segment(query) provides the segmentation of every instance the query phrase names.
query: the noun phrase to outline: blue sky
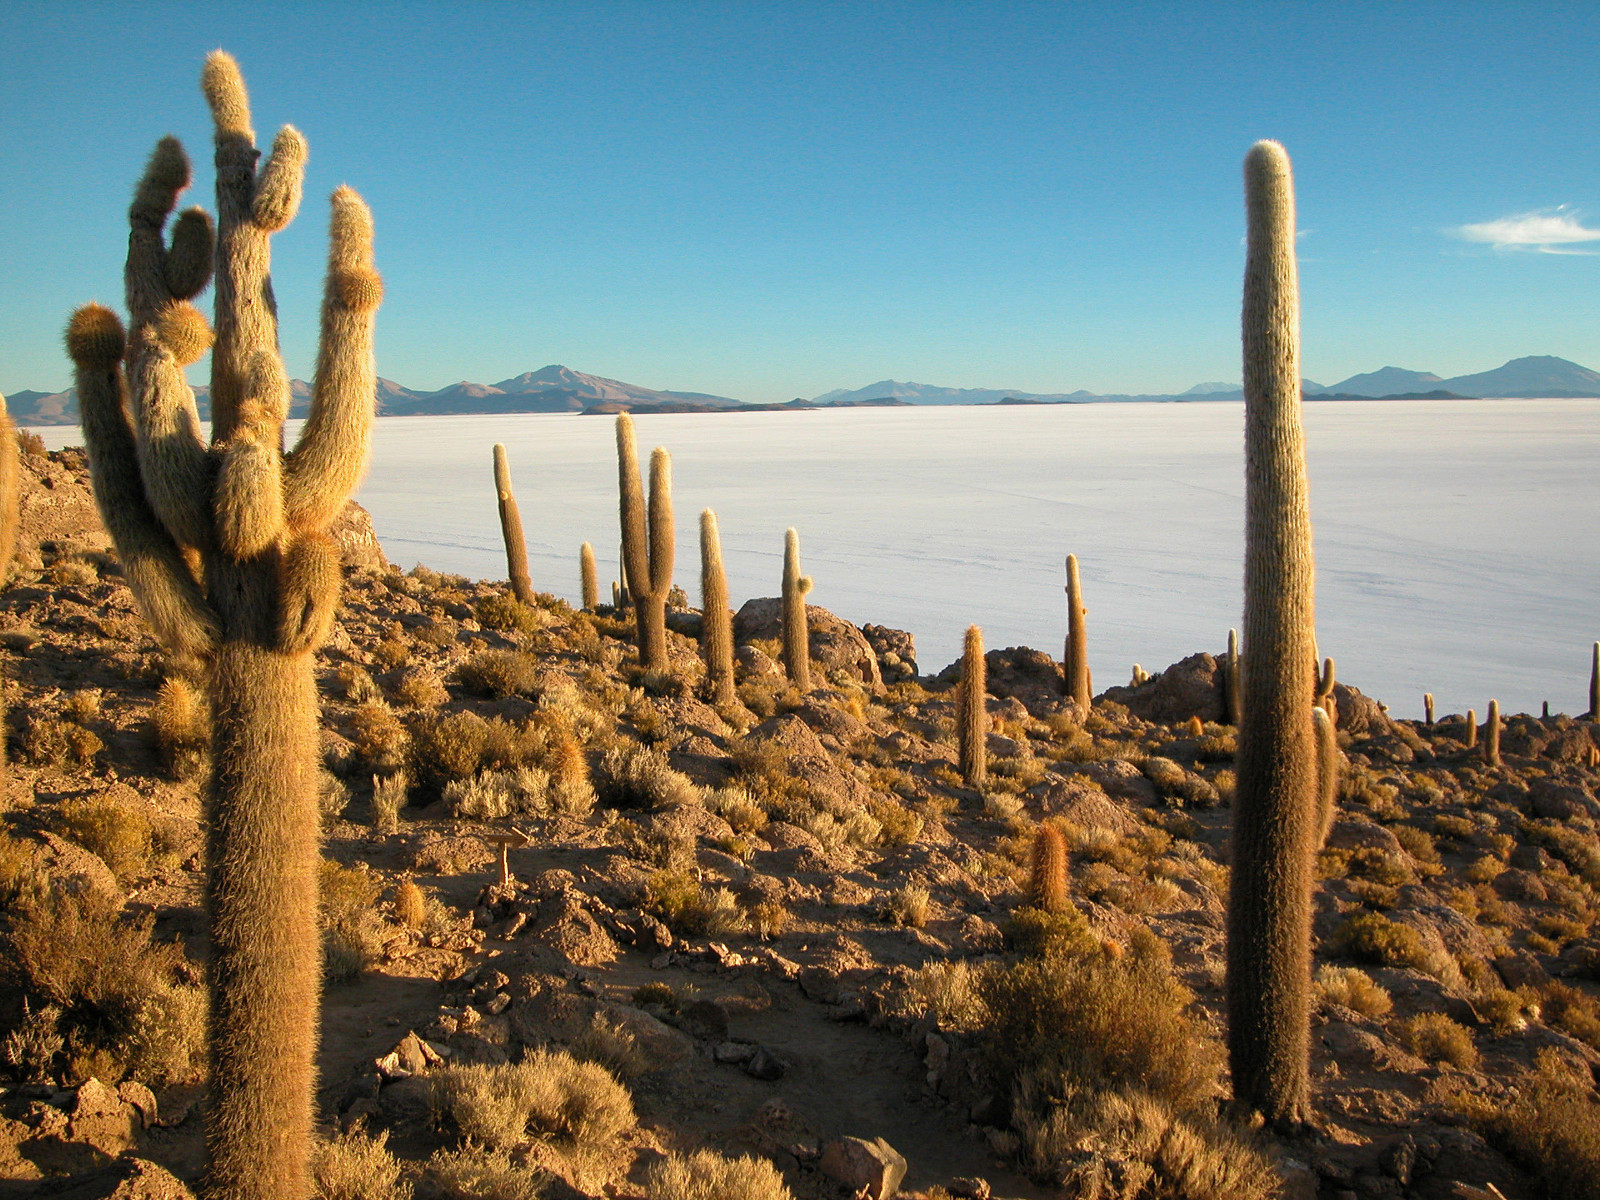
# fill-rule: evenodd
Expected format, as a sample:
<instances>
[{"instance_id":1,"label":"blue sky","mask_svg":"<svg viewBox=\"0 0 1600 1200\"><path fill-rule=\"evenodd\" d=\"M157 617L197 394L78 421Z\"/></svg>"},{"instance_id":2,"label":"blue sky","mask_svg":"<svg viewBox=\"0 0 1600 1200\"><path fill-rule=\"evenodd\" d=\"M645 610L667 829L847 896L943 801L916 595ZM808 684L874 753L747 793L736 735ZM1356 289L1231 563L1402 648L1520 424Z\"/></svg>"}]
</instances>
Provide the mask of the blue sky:
<instances>
[{"instance_id":1,"label":"blue sky","mask_svg":"<svg viewBox=\"0 0 1600 1200\"><path fill-rule=\"evenodd\" d=\"M0 86L0 392L68 384L59 335L70 309L90 298L119 303L126 203L148 150L162 133L179 134L197 162L193 200L210 206L209 121L196 84L204 53L220 44L241 61L263 144L283 121L306 133L312 156L301 217L273 243L285 357L292 375L311 372L328 191L348 181L372 203L388 296L379 321L379 372L416 389L499 379L554 362L640 384L772 401L893 377L954 386L1151 391L1238 378L1237 304L1242 258L1241 157L1257 137L1281 139L1297 164L1306 375L1325 384L1388 364L1450 375L1485 370L1519 354L1557 354L1600 369L1600 229L1599 6L1588 4L1115 4L851 3L273 4L10 3L0 8L7 62Z\"/></svg>"}]
</instances>

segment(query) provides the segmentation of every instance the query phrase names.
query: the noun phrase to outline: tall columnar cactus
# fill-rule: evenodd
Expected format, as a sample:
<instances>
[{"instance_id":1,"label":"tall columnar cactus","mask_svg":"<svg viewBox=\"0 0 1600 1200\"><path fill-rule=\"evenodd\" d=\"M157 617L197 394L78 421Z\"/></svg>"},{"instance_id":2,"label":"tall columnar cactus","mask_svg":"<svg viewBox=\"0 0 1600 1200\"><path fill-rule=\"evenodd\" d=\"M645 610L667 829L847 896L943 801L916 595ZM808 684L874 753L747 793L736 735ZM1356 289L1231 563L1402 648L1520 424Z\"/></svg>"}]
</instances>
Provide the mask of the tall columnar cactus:
<instances>
[{"instance_id":1,"label":"tall columnar cactus","mask_svg":"<svg viewBox=\"0 0 1600 1200\"><path fill-rule=\"evenodd\" d=\"M665 449L658 446L651 455L648 511L646 507L638 466L633 423L628 413L620 413L616 420L624 587L634 607L640 663L647 669L665 670L668 666L665 620L666 598L671 586L675 549L675 531L671 499L672 482L670 457Z\"/></svg>"},{"instance_id":2,"label":"tall columnar cactus","mask_svg":"<svg viewBox=\"0 0 1600 1200\"><path fill-rule=\"evenodd\" d=\"M708 694L712 704L732 704L737 698L734 675L733 634L726 578L717 519L713 509L707 508L701 513L700 524L702 609L701 644L707 671Z\"/></svg>"},{"instance_id":3,"label":"tall columnar cactus","mask_svg":"<svg viewBox=\"0 0 1600 1200\"><path fill-rule=\"evenodd\" d=\"M1465 727L1463 739L1466 748L1470 750L1476 747L1478 743L1476 714L1474 709L1468 709L1465 718Z\"/></svg>"},{"instance_id":4,"label":"tall columnar cactus","mask_svg":"<svg viewBox=\"0 0 1600 1200\"><path fill-rule=\"evenodd\" d=\"M1223 704L1224 717L1227 723L1237 728L1242 718L1242 690L1236 629L1230 629L1228 633L1227 650L1222 664Z\"/></svg>"},{"instance_id":5,"label":"tall columnar cactus","mask_svg":"<svg viewBox=\"0 0 1600 1200\"><path fill-rule=\"evenodd\" d=\"M1600 640L1593 644L1592 652L1591 671L1589 687L1589 716L1591 720L1600 721Z\"/></svg>"},{"instance_id":6,"label":"tall columnar cactus","mask_svg":"<svg viewBox=\"0 0 1600 1200\"><path fill-rule=\"evenodd\" d=\"M528 567L524 532L519 509L513 490L507 454L504 445L496 443L493 447L493 467L499 515L507 560L509 581L516 599L526 605L534 605L536 601Z\"/></svg>"},{"instance_id":7,"label":"tall columnar cactus","mask_svg":"<svg viewBox=\"0 0 1600 1200\"><path fill-rule=\"evenodd\" d=\"M19 521L20 481L20 457L16 430L5 405L4 397L0 395L0 586L6 581L15 548ZM6 712L3 691L3 678L0 678L0 811L6 807L6 788L8 780L5 751Z\"/></svg>"},{"instance_id":8,"label":"tall columnar cactus","mask_svg":"<svg viewBox=\"0 0 1600 1200\"><path fill-rule=\"evenodd\" d=\"M1064 666L1064 694L1086 712L1091 706L1092 690L1086 643L1086 610L1083 605L1078 563L1074 554L1066 558L1068 621Z\"/></svg>"},{"instance_id":9,"label":"tall columnar cactus","mask_svg":"<svg viewBox=\"0 0 1600 1200\"><path fill-rule=\"evenodd\" d=\"M1337 818L1337 803L1344 759L1339 747L1334 722L1323 707L1314 707L1312 711L1317 755L1317 831L1316 844L1319 849L1325 842Z\"/></svg>"},{"instance_id":10,"label":"tall columnar cactus","mask_svg":"<svg viewBox=\"0 0 1600 1200\"><path fill-rule=\"evenodd\" d=\"M269 1200L308 1195L321 953L316 917L319 865L317 697L310 655L326 634L342 583L338 547L327 533L365 469L375 401L374 317L383 289L372 262L372 218L358 194L343 186L333 194L329 257L311 413L293 452L280 450L290 386L276 347L276 316L268 272L270 235L288 223L299 204L305 149L299 134L285 127L260 171L245 87L233 59L218 50L208 58L201 82L215 121L218 221L215 239L216 309L212 370L213 437L209 447L200 440L194 397L181 372L211 345L211 332L188 300L206 284L213 244L210 222L200 209L183 214L168 246L162 229L191 173L182 147L171 137L157 145L132 204L125 280L131 324L127 337L114 313L95 304L77 311L68 330L96 499L136 599L168 650L204 663L212 705L214 768L207 801L211 1094L206 1124L209 1196Z\"/></svg>"},{"instance_id":11,"label":"tall columnar cactus","mask_svg":"<svg viewBox=\"0 0 1600 1200\"><path fill-rule=\"evenodd\" d=\"M1500 766L1500 739L1501 725L1499 704L1497 699L1490 699L1488 706L1484 738L1482 746L1482 759L1487 766Z\"/></svg>"},{"instance_id":12,"label":"tall columnar cactus","mask_svg":"<svg viewBox=\"0 0 1600 1200\"><path fill-rule=\"evenodd\" d=\"M792 684L802 693L810 690L810 662L809 633L805 597L812 589L814 580L801 574L799 536L794 527L786 530L782 591L782 651L784 664Z\"/></svg>"},{"instance_id":13,"label":"tall columnar cactus","mask_svg":"<svg viewBox=\"0 0 1600 1200\"><path fill-rule=\"evenodd\" d=\"M1050 825L1041 825L1036 834L1032 847L1028 896L1030 905L1046 912L1058 914L1066 911L1068 903L1067 882L1067 846L1063 835L1057 827Z\"/></svg>"},{"instance_id":14,"label":"tall columnar cactus","mask_svg":"<svg viewBox=\"0 0 1600 1200\"><path fill-rule=\"evenodd\" d=\"M599 602L598 573L594 549L591 543L585 542L580 546L580 576L582 607L586 610L592 612L597 609Z\"/></svg>"},{"instance_id":15,"label":"tall columnar cactus","mask_svg":"<svg viewBox=\"0 0 1600 1200\"><path fill-rule=\"evenodd\" d=\"M1242 318L1245 413L1246 529L1242 720L1239 726L1227 962L1230 1061L1235 1099L1281 1127L1298 1127L1311 1117L1309 1066L1311 887L1316 826L1317 768L1313 722L1314 580L1308 485L1300 411L1299 320L1294 243L1294 201L1289 159L1279 144L1261 141L1245 159L1248 235Z\"/></svg>"},{"instance_id":16,"label":"tall columnar cactus","mask_svg":"<svg viewBox=\"0 0 1600 1200\"><path fill-rule=\"evenodd\" d=\"M966 631L957 700L957 722L959 765L961 775L968 786L980 789L985 786L987 777L986 742L988 730L988 717L986 705L986 665L981 627L973 625Z\"/></svg>"}]
</instances>

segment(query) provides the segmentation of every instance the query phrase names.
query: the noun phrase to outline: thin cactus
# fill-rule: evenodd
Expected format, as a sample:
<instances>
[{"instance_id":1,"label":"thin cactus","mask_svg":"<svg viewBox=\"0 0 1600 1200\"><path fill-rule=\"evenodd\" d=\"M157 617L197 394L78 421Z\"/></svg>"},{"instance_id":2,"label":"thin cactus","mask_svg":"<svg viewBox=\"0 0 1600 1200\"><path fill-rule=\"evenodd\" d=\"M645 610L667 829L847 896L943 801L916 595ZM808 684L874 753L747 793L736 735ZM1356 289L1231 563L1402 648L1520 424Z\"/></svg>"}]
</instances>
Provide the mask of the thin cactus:
<instances>
[{"instance_id":1,"label":"thin cactus","mask_svg":"<svg viewBox=\"0 0 1600 1200\"><path fill-rule=\"evenodd\" d=\"M1592 646L1591 672L1589 686L1589 718L1600 722L1600 641L1596 641Z\"/></svg>"},{"instance_id":2,"label":"thin cactus","mask_svg":"<svg viewBox=\"0 0 1600 1200\"><path fill-rule=\"evenodd\" d=\"M1334 690L1336 683L1335 663L1332 657L1323 659L1322 668L1316 679L1315 705L1323 709L1336 724L1336 703L1334 699Z\"/></svg>"},{"instance_id":3,"label":"thin cactus","mask_svg":"<svg viewBox=\"0 0 1600 1200\"><path fill-rule=\"evenodd\" d=\"M987 779L986 741L989 725L986 703L986 665L981 627L973 625L966 631L957 700L957 721L959 764L961 774L968 787L983 789Z\"/></svg>"},{"instance_id":4,"label":"thin cactus","mask_svg":"<svg viewBox=\"0 0 1600 1200\"><path fill-rule=\"evenodd\" d=\"M664 448L656 447L650 459L648 510L638 468L633 423L628 413L620 413L616 422L619 474L620 510L623 545L624 587L634 606L640 663L645 669L666 670L668 666L665 614L667 596L670 591L675 551L675 529L671 501L672 481L670 456Z\"/></svg>"},{"instance_id":5,"label":"thin cactus","mask_svg":"<svg viewBox=\"0 0 1600 1200\"><path fill-rule=\"evenodd\" d=\"M713 704L731 704L737 700L733 660L733 632L717 517L713 510L707 507L701 514L700 526L702 605L701 645L707 671L708 694Z\"/></svg>"},{"instance_id":6,"label":"thin cactus","mask_svg":"<svg viewBox=\"0 0 1600 1200\"><path fill-rule=\"evenodd\" d=\"M786 530L782 591L782 651L784 664L791 682L802 693L810 690L810 658L808 621L805 597L813 588L813 579L801 574L799 535L794 528Z\"/></svg>"},{"instance_id":7,"label":"thin cactus","mask_svg":"<svg viewBox=\"0 0 1600 1200\"><path fill-rule=\"evenodd\" d=\"M319 852L317 696L311 654L325 637L342 584L339 549L327 532L365 470L375 403L373 326L383 287L372 263L372 217L358 195L344 186L333 193L329 259L311 413L293 452L281 452L289 383L276 347L276 318L269 277L269 236L288 223L298 204L306 148L298 133L285 127L260 171L245 89L235 62L221 50L208 57L201 82L215 121L218 223L215 236L216 334L212 357L213 438L202 443L194 397L181 372L211 345L211 329L188 302L207 282L214 239L208 217L196 208L179 217L169 246L162 231L191 173L181 145L169 137L157 145L131 207L126 291L132 326L126 338L117 316L97 304L77 310L68 329L97 504L142 611L170 652L205 664L212 703L214 769L207 801L211 1097L206 1124L208 1196L267 1200L308 1195L321 956L317 919Z\"/></svg>"},{"instance_id":8,"label":"thin cactus","mask_svg":"<svg viewBox=\"0 0 1600 1200\"><path fill-rule=\"evenodd\" d=\"M1028 894L1030 905L1048 913L1059 914L1065 912L1068 905L1067 874L1068 859L1066 842L1060 830L1052 825L1044 824L1039 827L1032 845Z\"/></svg>"},{"instance_id":9,"label":"thin cactus","mask_svg":"<svg viewBox=\"0 0 1600 1200\"><path fill-rule=\"evenodd\" d=\"M1435 700L1432 693L1424 693L1424 719L1426 727L1432 728L1435 720Z\"/></svg>"},{"instance_id":10,"label":"thin cactus","mask_svg":"<svg viewBox=\"0 0 1600 1200\"><path fill-rule=\"evenodd\" d=\"M507 454L504 445L496 443L493 448L493 465L499 515L507 560L509 582L516 599L526 605L534 605L536 600L528 568L525 538L519 509L513 490Z\"/></svg>"},{"instance_id":11,"label":"thin cactus","mask_svg":"<svg viewBox=\"0 0 1600 1200\"><path fill-rule=\"evenodd\" d=\"M0 395L0 585L4 584L8 576L16 544L19 521L20 479L21 470L19 446L15 426L6 408L4 397ZM6 807L6 793L9 773L5 753L6 712L3 689L3 677L0 677L0 811Z\"/></svg>"},{"instance_id":12,"label":"thin cactus","mask_svg":"<svg viewBox=\"0 0 1600 1200\"><path fill-rule=\"evenodd\" d=\"M1337 818L1337 805L1344 759L1339 747L1334 722L1324 708L1314 707L1312 711L1316 744L1318 771L1317 782L1318 814L1318 835L1316 841L1318 848L1324 844Z\"/></svg>"},{"instance_id":13,"label":"thin cactus","mask_svg":"<svg viewBox=\"0 0 1600 1200\"><path fill-rule=\"evenodd\" d=\"M1478 743L1476 714L1474 709L1468 709L1465 718L1464 745L1469 750L1476 748Z\"/></svg>"},{"instance_id":14,"label":"thin cactus","mask_svg":"<svg viewBox=\"0 0 1600 1200\"><path fill-rule=\"evenodd\" d=\"M1065 695L1086 711L1092 706L1092 689L1086 642L1086 610L1083 604L1078 562L1075 556L1069 554L1066 559L1068 626L1065 650L1063 687Z\"/></svg>"},{"instance_id":15,"label":"thin cactus","mask_svg":"<svg viewBox=\"0 0 1600 1200\"><path fill-rule=\"evenodd\" d=\"M1309 1062L1311 896L1316 827L1317 769L1313 716L1314 606L1314 569L1301 407L1298 294L1294 250L1294 202L1290 163L1281 145L1261 141L1245 159L1248 235L1242 316L1245 412L1246 520L1243 711L1238 733L1237 777L1228 927L1227 980L1231 1074L1235 1099L1281 1129L1302 1127L1311 1117Z\"/></svg>"},{"instance_id":16,"label":"thin cactus","mask_svg":"<svg viewBox=\"0 0 1600 1200\"><path fill-rule=\"evenodd\" d=\"M1229 629L1227 641L1227 650L1222 664L1223 706L1224 717L1227 723L1237 728L1241 721L1242 707L1242 692L1237 630Z\"/></svg>"},{"instance_id":17,"label":"thin cactus","mask_svg":"<svg viewBox=\"0 0 1600 1200\"><path fill-rule=\"evenodd\" d=\"M1500 747L1501 719L1498 699L1490 699L1488 706L1482 750L1482 759L1487 766L1496 767L1501 764Z\"/></svg>"},{"instance_id":18,"label":"thin cactus","mask_svg":"<svg viewBox=\"0 0 1600 1200\"><path fill-rule=\"evenodd\" d=\"M595 611L599 605L599 591L596 559L592 544L585 542L580 546L580 574L582 607L589 612Z\"/></svg>"}]
</instances>

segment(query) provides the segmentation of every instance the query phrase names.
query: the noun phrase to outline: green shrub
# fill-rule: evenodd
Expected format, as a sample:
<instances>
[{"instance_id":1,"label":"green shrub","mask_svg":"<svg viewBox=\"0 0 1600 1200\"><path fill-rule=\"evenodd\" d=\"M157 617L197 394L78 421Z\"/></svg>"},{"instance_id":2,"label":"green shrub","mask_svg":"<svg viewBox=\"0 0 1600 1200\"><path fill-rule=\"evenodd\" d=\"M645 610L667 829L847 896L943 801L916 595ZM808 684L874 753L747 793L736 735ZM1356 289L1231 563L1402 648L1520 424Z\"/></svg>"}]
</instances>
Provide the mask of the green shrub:
<instances>
[{"instance_id":1,"label":"green shrub","mask_svg":"<svg viewBox=\"0 0 1600 1200\"><path fill-rule=\"evenodd\" d=\"M140 806L98 797L70 801L58 812L57 829L61 835L99 856L122 884L127 885L148 871L154 846L153 829L149 814Z\"/></svg>"},{"instance_id":2,"label":"green shrub","mask_svg":"<svg viewBox=\"0 0 1600 1200\"><path fill-rule=\"evenodd\" d=\"M482 764L489 735L488 721L472 712L459 712L444 716L424 715L411 724L411 760L414 778L438 792L450 781L472 777Z\"/></svg>"},{"instance_id":3,"label":"green shrub","mask_svg":"<svg viewBox=\"0 0 1600 1200\"><path fill-rule=\"evenodd\" d=\"M509 593L494 593L476 602L475 609L476 618L483 627L501 632L527 634L537 631L549 620L541 610L522 603Z\"/></svg>"}]
</instances>

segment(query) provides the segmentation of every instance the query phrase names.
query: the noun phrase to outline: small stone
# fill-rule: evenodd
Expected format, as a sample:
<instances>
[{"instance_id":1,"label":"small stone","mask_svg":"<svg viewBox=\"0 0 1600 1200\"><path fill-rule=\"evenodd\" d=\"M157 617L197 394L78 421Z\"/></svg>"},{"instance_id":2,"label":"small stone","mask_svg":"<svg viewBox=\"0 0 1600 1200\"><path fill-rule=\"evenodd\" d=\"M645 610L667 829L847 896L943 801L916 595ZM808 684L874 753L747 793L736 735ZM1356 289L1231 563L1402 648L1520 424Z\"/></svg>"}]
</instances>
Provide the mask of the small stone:
<instances>
[{"instance_id":1,"label":"small stone","mask_svg":"<svg viewBox=\"0 0 1600 1200\"><path fill-rule=\"evenodd\" d=\"M758 1047L744 1067L745 1072L753 1078L764 1081L774 1081L782 1077L785 1072L785 1065L764 1047Z\"/></svg>"},{"instance_id":2,"label":"small stone","mask_svg":"<svg viewBox=\"0 0 1600 1200\"><path fill-rule=\"evenodd\" d=\"M987 1180L979 1177L956 1177L950 1181L948 1189L953 1196L967 1200L990 1200L992 1193L991 1187Z\"/></svg>"},{"instance_id":3,"label":"small stone","mask_svg":"<svg viewBox=\"0 0 1600 1200\"><path fill-rule=\"evenodd\" d=\"M869 1140L853 1137L843 1137L831 1141L824 1147L819 1167L822 1172L868 1200L888 1200L895 1195L907 1171L907 1161L882 1138Z\"/></svg>"},{"instance_id":4,"label":"small stone","mask_svg":"<svg viewBox=\"0 0 1600 1200\"><path fill-rule=\"evenodd\" d=\"M511 1004L511 996L504 992L498 992L483 1005L487 1014L497 1016L504 1012Z\"/></svg>"},{"instance_id":5,"label":"small stone","mask_svg":"<svg viewBox=\"0 0 1600 1200\"><path fill-rule=\"evenodd\" d=\"M393 1054L398 1061L398 1065L409 1074L418 1074L427 1070L428 1060L423 1048L422 1041L414 1032L410 1032L394 1049Z\"/></svg>"},{"instance_id":6,"label":"small stone","mask_svg":"<svg viewBox=\"0 0 1600 1200\"><path fill-rule=\"evenodd\" d=\"M701 999L693 1001L680 1011L679 1022L681 1028L695 1038L720 1042L727 1040L729 1023L727 1012L721 1005L713 1001Z\"/></svg>"},{"instance_id":7,"label":"small stone","mask_svg":"<svg viewBox=\"0 0 1600 1200\"><path fill-rule=\"evenodd\" d=\"M713 1051L715 1061L726 1064L742 1064L750 1061L759 1048L756 1044L747 1042L725 1041L718 1044Z\"/></svg>"},{"instance_id":8,"label":"small stone","mask_svg":"<svg viewBox=\"0 0 1600 1200\"><path fill-rule=\"evenodd\" d=\"M141 1127L147 1129L158 1123L158 1107L156 1098L149 1087L131 1079L118 1084L117 1093L120 1099L134 1107L139 1115Z\"/></svg>"}]
</instances>

